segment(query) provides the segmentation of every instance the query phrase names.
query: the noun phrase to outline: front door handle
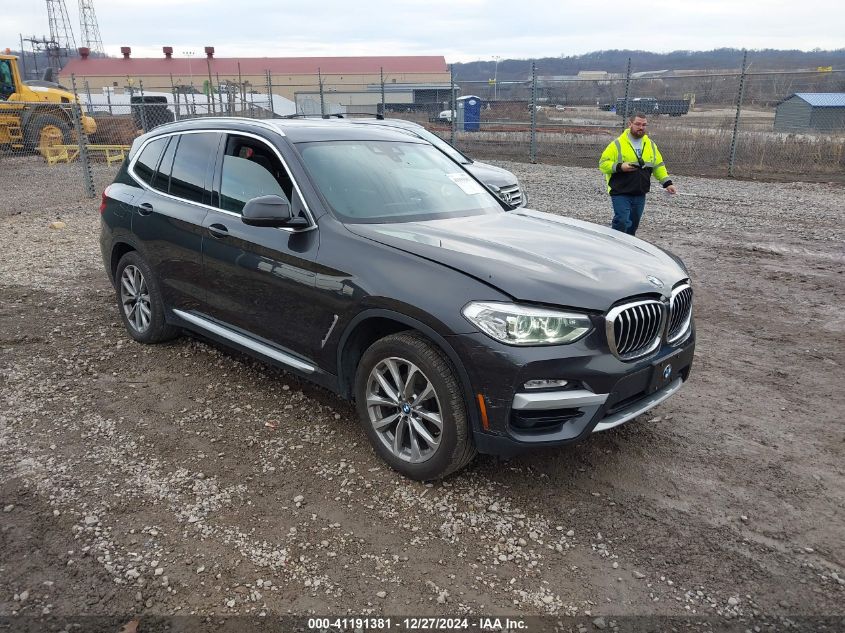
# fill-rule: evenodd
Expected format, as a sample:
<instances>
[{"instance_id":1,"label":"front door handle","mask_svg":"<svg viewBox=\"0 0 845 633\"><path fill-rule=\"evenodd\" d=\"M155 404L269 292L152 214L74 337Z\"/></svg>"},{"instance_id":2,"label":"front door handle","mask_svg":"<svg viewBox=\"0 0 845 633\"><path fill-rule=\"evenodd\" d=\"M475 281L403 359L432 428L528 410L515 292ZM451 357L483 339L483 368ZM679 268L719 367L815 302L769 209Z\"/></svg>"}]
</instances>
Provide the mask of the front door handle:
<instances>
[{"instance_id":1,"label":"front door handle","mask_svg":"<svg viewBox=\"0 0 845 633\"><path fill-rule=\"evenodd\" d=\"M222 224L216 223L208 226L208 230L211 235L216 238L224 238L228 236L228 230L226 226Z\"/></svg>"},{"instance_id":2,"label":"front door handle","mask_svg":"<svg viewBox=\"0 0 845 633\"><path fill-rule=\"evenodd\" d=\"M153 205L147 202L145 202L140 204L138 210L139 214L145 216L151 214L153 211Z\"/></svg>"}]
</instances>

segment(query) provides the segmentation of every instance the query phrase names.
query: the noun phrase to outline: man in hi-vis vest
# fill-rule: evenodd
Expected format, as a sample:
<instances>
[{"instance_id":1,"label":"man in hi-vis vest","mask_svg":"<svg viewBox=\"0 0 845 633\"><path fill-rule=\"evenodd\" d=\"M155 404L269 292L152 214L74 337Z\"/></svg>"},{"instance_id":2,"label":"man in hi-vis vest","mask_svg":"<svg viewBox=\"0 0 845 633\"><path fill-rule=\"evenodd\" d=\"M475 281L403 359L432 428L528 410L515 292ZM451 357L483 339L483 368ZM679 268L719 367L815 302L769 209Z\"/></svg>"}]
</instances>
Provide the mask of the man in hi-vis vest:
<instances>
[{"instance_id":1,"label":"man in hi-vis vest","mask_svg":"<svg viewBox=\"0 0 845 633\"><path fill-rule=\"evenodd\" d=\"M631 116L629 127L616 139L607 146L600 159L599 168L605 175L613 209L612 228L634 236L645 208L645 195L650 189L650 179L652 174L670 194L675 194L677 190L670 178L657 145L645 133L647 125L646 115L637 111Z\"/></svg>"}]
</instances>

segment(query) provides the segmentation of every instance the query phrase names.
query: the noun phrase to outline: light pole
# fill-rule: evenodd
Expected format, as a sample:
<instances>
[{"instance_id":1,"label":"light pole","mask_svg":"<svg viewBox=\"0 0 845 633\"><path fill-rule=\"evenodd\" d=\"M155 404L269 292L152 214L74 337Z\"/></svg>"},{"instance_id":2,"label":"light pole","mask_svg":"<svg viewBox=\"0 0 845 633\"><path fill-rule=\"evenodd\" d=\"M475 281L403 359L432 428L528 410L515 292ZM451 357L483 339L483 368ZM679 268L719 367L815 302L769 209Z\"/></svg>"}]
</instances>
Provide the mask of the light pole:
<instances>
[{"instance_id":1,"label":"light pole","mask_svg":"<svg viewBox=\"0 0 845 633\"><path fill-rule=\"evenodd\" d=\"M191 58L195 55L195 51L183 51L182 54L187 58L189 69L190 82L193 86L192 75L191 62Z\"/></svg>"},{"instance_id":2,"label":"light pole","mask_svg":"<svg viewBox=\"0 0 845 633\"><path fill-rule=\"evenodd\" d=\"M500 56L494 56L495 65L494 68L494 101L498 100L497 99L497 71L499 60L501 59Z\"/></svg>"}]
</instances>

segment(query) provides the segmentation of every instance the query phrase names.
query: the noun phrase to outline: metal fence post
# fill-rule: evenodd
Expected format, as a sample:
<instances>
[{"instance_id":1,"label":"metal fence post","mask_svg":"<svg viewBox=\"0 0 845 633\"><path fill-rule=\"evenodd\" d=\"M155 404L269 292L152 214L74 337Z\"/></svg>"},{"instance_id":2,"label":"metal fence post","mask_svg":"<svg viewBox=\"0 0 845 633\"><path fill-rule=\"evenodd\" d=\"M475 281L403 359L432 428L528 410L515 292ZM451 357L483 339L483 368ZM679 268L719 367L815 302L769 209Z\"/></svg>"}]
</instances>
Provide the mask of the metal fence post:
<instances>
[{"instance_id":1,"label":"metal fence post","mask_svg":"<svg viewBox=\"0 0 845 633\"><path fill-rule=\"evenodd\" d=\"M170 77L171 89L174 99L174 117L176 121L180 121L180 102L179 93L176 87L173 82L173 77L171 72Z\"/></svg>"},{"instance_id":2,"label":"metal fence post","mask_svg":"<svg viewBox=\"0 0 845 633\"><path fill-rule=\"evenodd\" d=\"M266 71L267 91L268 98L269 104L269 111L272 119L275 117L272 88L272 79L271 72L269 69Z\"/></svg>"},{"instance_id":3,"label":"metal fence post","mask_svg":"<svg viewBox=\"0 0 845 633\"><path fill-rule=\"evenodd\" d=\"M139 79L139 84L140 98L141 100L139 104L140 112L141 124L144 132L150 131L148 129L145 104L144 92L143 85L143 81Z\"/></svg>"},{"instance_id":4,"label":"metal fence post","mask_svg":"<svg viewBox=\"0 0 845 633\"><path fill-rule=\"evenodd\" d=\"M215 73L215 77L217 82L217 93L218 101L220 108L219 112L222 116L224 113L224 107L221 88L219 76L219 73Z\"/></svg>"},{"instance_id":5,"label":"metal fence post","mask_svg":"<svg viewBox=\"0 0 845 633\"><path fill-rule=\"evenodd\" d=\"M381 103L380 105L381 109L380 114L384 117L385 111L385 88L383 68L384 67L380 67L380 79L381 99Z\"/></svg>"},{"instance_id":6,"label":"metal fence post","mask_svg":"<svg viewBox=\"0 0 845 633\"><path fill-rule=\"evenodd\" d=\"M457 110L455 92L454 65L450 63L450 87L451 85L450 96L450 144L455 145Z\"/></svg>"},{"instance_id":7,"label":"metal fence post","mask_svg":"<svg viewBox=\"0 0 845 633\"><path fill-rule=\"evenodd\" d=\"M743 59L739 85L738 89L736 111L734 124L731 143L728 173L728 177L734 177L734 170L736 154L738 132L740 120L741 109L744 93L744 88L747 69L747 49L743 51Z\"/></svg>"},{"instance_id":8,"label":"metal fence post","mask_svg":"<svg viewBox=\"0 0 845 633\"><path fill-rule=\"evenodd\" d=\"M241 73L241 68L239 60L238 63L238 99L240 107L241 117L245 109L245 105L246 99L245 89Z\"/></svg>"},{"instance_id":9,"label":"metal fence post","mask_svg":"<svg viewBox=\"0 0 845 633\"><path fill-rule=\"evenodd\" d=\"M91 94L90 90L90 86L87 78L84 82L84 85L87 97L87 104L86 109L88 114L91 115L93 112L93 107Z\"/></svg>"},{"instance_id":10,"label":"metal fence post","mask_svg":"<svg viewBox=\"0 0 845 633\"><path fill-rule=\"evenodd\" d=\"M627 65L624 100L624 109L622 123L623 127L627 125L629 113L629 105L630 101L629 97L630 93L631 71L631 58L629 57L627 61Z\"/></svg>"},{"instance_id":11,"label":"metal fence post","mask_svg":"<svg viewBox=\"0 0 845 633\"><path fill-rule=\"evenodd\" d=\"M323 82L321 74L321 70L322 69L318 68L318 79L320 100L320 104L321 116L326 117L325 108L324 95Z\"/></svg>"},{"instance_id":12,"label":"metal fence post","mask_svg":"<svg viewBox=\"0 0 845 633\"><path fill-rule=\"evenodd\" d=\"M536 122L537 102L537 83L536 66L535 62L532 62L531 67L532 79L530 108L531 112L530 143L530 160L532 163L536 163L537 148L536 145Z\"/></svg>"},{"instance_id":13,"label":"metal fence post","mask_svg":"<svg viewBox=\"0 0 845 633\"><path fill-rule=\"evenodd\" d=\"M214 87L213 83L209 57L207 57L208 81L208 87L207 96L210 102L210 110L208 113L210 116L216 114L216 107L214 97Z\"/></svg>"},{"instance_id":14,"label":"metal fence post","mask_svg":"<svg viewBox=\"0 0 845 633\"><path fill-rule=\"evenodd\" d=\"M74 101L71 107L73 122L80 152L79 159L83 174L83 180L87 197L91 198L95 198L96 194L91 167L90 159L88 151L88 141L87 136L82 125L82 113L78 98L75 76L73 73L71 79L74 97Z\"/></svg>"}]
</instances>

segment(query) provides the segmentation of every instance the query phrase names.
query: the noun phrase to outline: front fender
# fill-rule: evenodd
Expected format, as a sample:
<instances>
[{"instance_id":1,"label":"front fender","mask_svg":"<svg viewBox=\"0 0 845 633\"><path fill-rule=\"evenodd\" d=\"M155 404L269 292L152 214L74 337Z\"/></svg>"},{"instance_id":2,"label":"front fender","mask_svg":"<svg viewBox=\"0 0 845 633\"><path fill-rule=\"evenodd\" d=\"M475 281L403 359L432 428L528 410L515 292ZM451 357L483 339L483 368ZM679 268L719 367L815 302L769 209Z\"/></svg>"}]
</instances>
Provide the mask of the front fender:
<instances>
[{"instance_id":1,"label":"front fender","mask_svg":"<svg viewBox=\"0 0 845 633\"><path fill-rule=\"evenodd\" d=\"M343 360L343 356L346 345L350 337L360 325L371 319L387 319L404 325L411 329L417 330L431 340L449 359L456 371L463 393L467 414L473 429L480 430L480 421L476 407L470 378L459 356L447 339L427 324L409 315L383 308L371 308L360 313L349 322L340 338L337 351L338 385L340 392L348 396L353 382L355 368L346 369Z\"/></svg>"}]
</instances>

